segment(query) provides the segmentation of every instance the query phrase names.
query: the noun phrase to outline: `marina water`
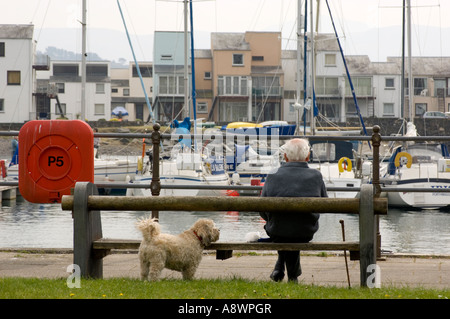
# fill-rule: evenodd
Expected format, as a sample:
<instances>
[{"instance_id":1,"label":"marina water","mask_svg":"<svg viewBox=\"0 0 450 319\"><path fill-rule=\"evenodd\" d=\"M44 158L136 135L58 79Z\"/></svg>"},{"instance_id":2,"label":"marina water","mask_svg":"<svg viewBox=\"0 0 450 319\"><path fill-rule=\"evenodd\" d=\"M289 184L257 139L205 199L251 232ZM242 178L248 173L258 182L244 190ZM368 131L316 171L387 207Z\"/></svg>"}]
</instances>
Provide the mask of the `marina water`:
<instances>
[{"instance_id":1,"label":"marina water","mask_svg":"<svg viewBox=\"0 0 450 319\"><path fill-rule=\"evenodd\" d=\"M0 248L73 248L73 221L70 211L62 211L60 204L35 204L20 200L9 203L4 202L0 210ZM388 215L380 217L381 248L383 252L437 255L450 255L450 210L411 210L389 209ZM262 237L267 237L264 230L264 221L260 218L258 213L244 212L177 212L161 211L159 215L160 223L164 232L176 234L188 229L198 218L204 217L213 219L221 230L220 241L229 241L240 242L245 241L245 235L250 232L260 232ZM151 212L122 211L105 211L101 213L104 238L140 239L141 235L134 226L139 218L151 216ZM345 214L321 214L319 230L312 241L342 241L342 232L340 220L344 220L346 241L354 241L359 239L359 220L357 215Z\"/></svg>"}]
</instances>

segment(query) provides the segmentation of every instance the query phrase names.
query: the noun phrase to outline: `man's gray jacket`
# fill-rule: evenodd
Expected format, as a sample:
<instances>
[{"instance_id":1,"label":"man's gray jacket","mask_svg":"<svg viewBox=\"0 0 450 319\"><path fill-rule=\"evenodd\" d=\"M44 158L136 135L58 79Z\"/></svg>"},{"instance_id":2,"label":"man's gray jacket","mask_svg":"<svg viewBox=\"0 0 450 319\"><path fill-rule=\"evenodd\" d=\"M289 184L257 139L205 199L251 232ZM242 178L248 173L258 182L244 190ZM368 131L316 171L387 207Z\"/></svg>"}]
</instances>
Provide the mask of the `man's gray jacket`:
<instances>
[{"instance_id":1,"label":"man's gray jacket","mask_svg":"<svg viewBox=\"0 0 450 319\"><path fill-rule=\"evenodd\" d=\"M327 197L326 188L321 174L318 170L309 168L307 162L287 162L282 164L274 174L268 174L261 195L263 197ZM313 213L285 213L275 213L261 212L260 216L266 221L265 230L270 237L277 237L299 239L312 240L314 233L319 229L319 214Z\"/></svg>"}]
</instances>

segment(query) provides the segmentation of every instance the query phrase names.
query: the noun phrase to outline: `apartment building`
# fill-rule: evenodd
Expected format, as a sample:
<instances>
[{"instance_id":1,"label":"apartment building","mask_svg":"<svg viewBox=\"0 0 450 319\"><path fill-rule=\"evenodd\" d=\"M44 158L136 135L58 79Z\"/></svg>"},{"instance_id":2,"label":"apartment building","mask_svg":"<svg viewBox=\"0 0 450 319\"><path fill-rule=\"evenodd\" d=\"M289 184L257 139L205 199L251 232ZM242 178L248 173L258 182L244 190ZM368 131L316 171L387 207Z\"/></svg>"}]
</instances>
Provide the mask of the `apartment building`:
<instances>
[{"instance_id":1,"label":"apartment building","mask_svg":"<svg viewBox=\"0 0 450 319\"><path fill-rule=\"evenodd\" d=\"M127 119L140 120L146 123L149 119L153 99L153 63L146 61L138 61L137 65L133 62L129 63L129 68L111 68L111 110L118 106L122 106L126 108L129 114ZM139 72L142 78L142 84L139 76ZM147 98L149 104L147 104Z\"/></svg>"},{"instance_id":2,"label":"apartment building","mask_svg":"<svg viewBox=\"0 0 450 319\"><path fill-rule=\"evenodd\" d=\"M32 98L35 70L33 67L35 50L33 40L33 25L0 25L0 122L7 123L20 123L30 119L30 115L33 111L33 103Z\"/></svg>"},{"instance_id":3,"label":"apartment building","mask_svg":"<svg viewBox=\"0 0 450 319\"><path fill-rule=\"evenodd\" d=\"M222 123L237 121L257 121L278 120L282 119L282 104L284 77L281 61L281 34L277 32L248 32L244 33L211 33L212 68L212 80L214 99L207 119Z\"/></svg>"},{"instance_id":4,"label":"apartment building","mask_svg":"<svg viewBox=\"0 0 450 319\"><path fill-rule=\"evenodd\" d=\"M154 83L154 90L153 94L154 98L153 109L155 114L155 118L163 123L170 122L175 119L180 120L187 116L193 118L190 100L191 95L190 50L190 41L188 41L188 59L187 63L188 73L188 78L185 77L185 61L184 32L155 31L154 36L154 44L153 65L154 75L153 79ZM184 107L186 101L188 107Z\"/></svg>"}]
</instances>

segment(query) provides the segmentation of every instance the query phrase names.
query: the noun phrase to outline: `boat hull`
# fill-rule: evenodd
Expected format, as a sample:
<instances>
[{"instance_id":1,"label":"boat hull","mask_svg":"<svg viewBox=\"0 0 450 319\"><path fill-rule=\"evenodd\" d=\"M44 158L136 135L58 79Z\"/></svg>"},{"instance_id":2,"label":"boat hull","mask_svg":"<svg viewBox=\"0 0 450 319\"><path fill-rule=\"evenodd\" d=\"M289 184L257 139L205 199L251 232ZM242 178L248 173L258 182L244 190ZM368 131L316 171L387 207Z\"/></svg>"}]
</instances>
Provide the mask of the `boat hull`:
<instances>
[{"instance_id":1,"label":"boat hull","mask_svg":"<svg viewBox=\"0 0 450 319\"><path fill-rule=\"evenodd\" d=\"M388 202L389 206L394 207L407 207L421 209L436 209L450 206L450 192L402 192L394 191L392 192L387 192ZM441 180L437 179L426 180L417 179L415 180L403 181L399 183L391 185L386 185L383 187L392 189L403 188L408 188L415 189L420 188L431 189L450 189L450 179Z\"/></svg>"}]
</instances>

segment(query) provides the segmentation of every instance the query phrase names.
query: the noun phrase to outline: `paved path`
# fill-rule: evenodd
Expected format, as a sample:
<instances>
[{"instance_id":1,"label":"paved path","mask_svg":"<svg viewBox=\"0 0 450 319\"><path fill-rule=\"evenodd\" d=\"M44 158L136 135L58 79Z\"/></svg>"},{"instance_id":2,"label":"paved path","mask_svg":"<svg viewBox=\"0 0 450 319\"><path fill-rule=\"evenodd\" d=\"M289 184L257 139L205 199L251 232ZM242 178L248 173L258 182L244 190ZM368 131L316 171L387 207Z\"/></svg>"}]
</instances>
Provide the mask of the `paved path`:
<instances>
[{"instance_id":1,"label":"paved path","mask_svg":"<svg viewBox=\"0 0 450 319\"><path fill-rule=\"evenodd\" d=\"M450 257L444 256L439 257L409 256L405 257L393 256L377 263L380 267L382 286L438 288L450 288ZM73 255L65 250L58 253L25 253L18 251L0 252L0 277L68 278L67 267L73 263ZM216 260L214 255L205 255L196 274L196 278L243 278L255 280L270 280L269 275L275 263L276 255L270 254L268 255L245 255L235 256L226 260ZM336 256L322 257L307 255L301 255L301 262L303 273L299 279L301 283L319 285L348 286L344 256ZM137 253L121 254L112 254L104 258L104 278L121 277L139 278L139 265ZM348 261L351 287L359 287L359 261ZM180 273L165 270L162 275L167 278L181 278Z\"/></svg>"}]
</instances>

